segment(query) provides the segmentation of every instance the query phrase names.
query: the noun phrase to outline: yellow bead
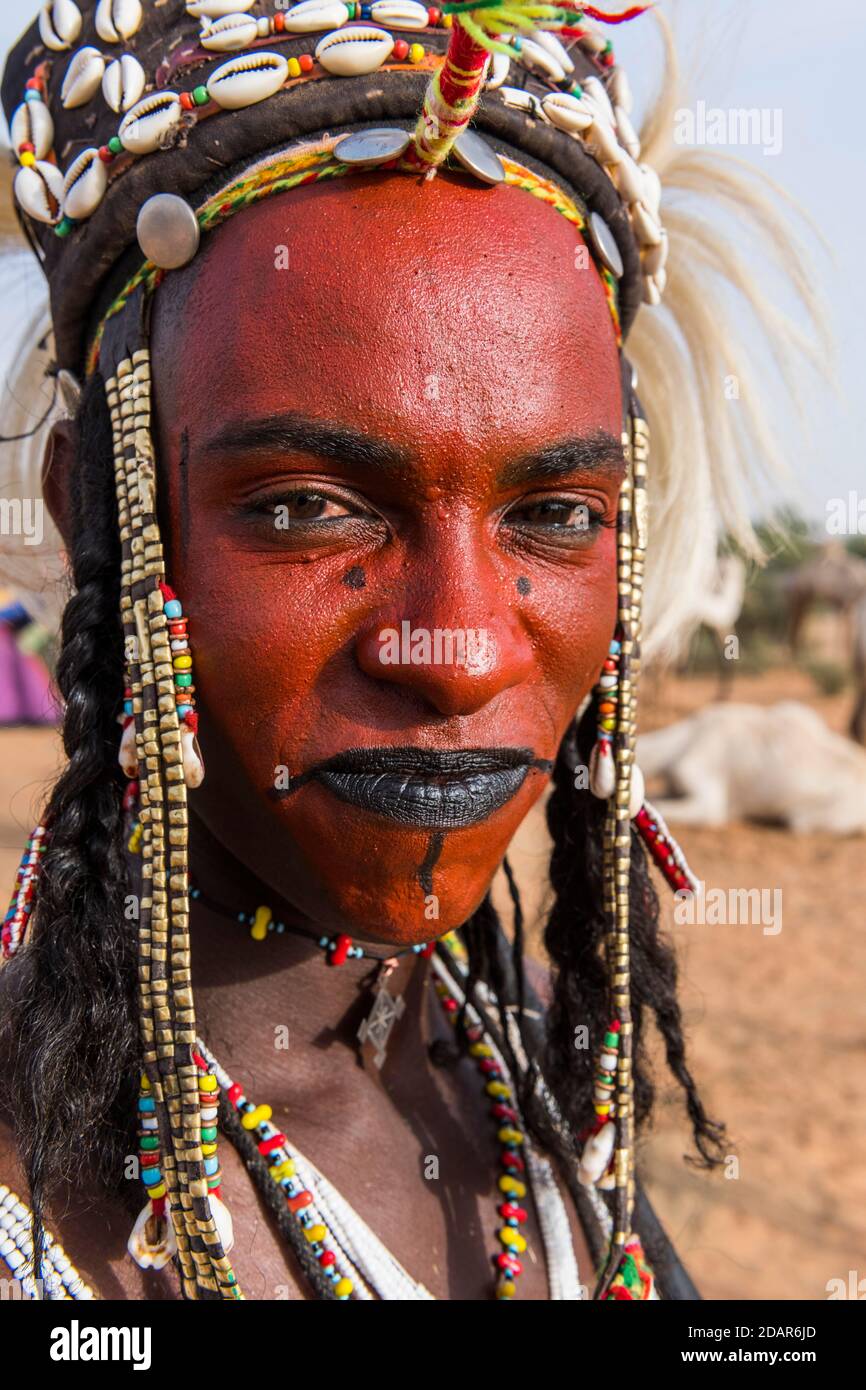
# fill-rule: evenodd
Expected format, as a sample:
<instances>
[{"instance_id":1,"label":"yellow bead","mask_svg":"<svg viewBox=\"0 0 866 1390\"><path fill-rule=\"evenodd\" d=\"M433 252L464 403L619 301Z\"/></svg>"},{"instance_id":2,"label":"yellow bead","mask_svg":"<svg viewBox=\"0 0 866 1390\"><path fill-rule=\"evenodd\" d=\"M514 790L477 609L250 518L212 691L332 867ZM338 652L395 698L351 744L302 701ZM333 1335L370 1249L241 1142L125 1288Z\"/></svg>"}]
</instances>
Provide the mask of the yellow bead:
<instances>
[{"instance_id":1,"label":"yellow bead","mask_svg":"<svg viewBox=\"0 0 866 1390\"><path fill-rule=\"evenodd\" d=\"M310 1244L319 1243L323 1242L327 1235L327 1228L322 1224L318 1224L305 1228L305 1234L306 1238Z\"/></svg>"},{"instance_id":2,"label":"yellow bead","mask_svg":"<svg viewBox=\"0 0 866 1390\"><path fill-rule=\"evenodd\" d=\"M511 1099L511 1094L509 1088L505 1083L497 1081L488 1082L485 1088L487 1094L494 1097Z\"/></svg>"},{"instance_id":3,"label":"yellow bead","mask_svg":"<svg viewBox=\"0 0 866 1390\"><path fill-rule=\"evenodd\" d=\"M505 1226L499 1230L499 1238L503 1245L512 1250L518 1253L523 1253L526 1249L526 1241L520 1231L513 1227Z\"/></svg>"},{"instance_id":4,"label":"yellow bead","mask_svg":"<svg viewBox=\"0 0 866 1390\"><path fill-rule=\"evenodd\" d=\"M218 1090L218 1082L216 1076L209 1074L199 1076L199 1091L214 1092Z\"/></svg>"},{"instance_id":5,"label":"yellow bead","mask_svg":"<svg viewBox=\"0 0 866 1390\"><path fill-rule=\"evenodd\" d=\"M166 1190L165 1183L161 1181L157 1186L146 1189L149 1198L153 1200L166 1196Z\"/></svg>"},{"instance_id":6,"label":"yellow bead","mask_svg":"<svg viewBox=\"0 0 866 1390\"><path fill-rule=\"evenodd\" d=\"M600 727L605 731L610 732L614 731L616 727L616 723L614 719L610 717L606 717L600 721Z\"/></svg>"},{"instance_id":7,"label":"yellow bead","mask_svg":"<svg viewBox=\"0 0 866 1390\"><path fill-rule=\"evenodd\" d=\"M295 1165L293 1160L289 1159L285 1159L279 1164L270 1167L269 1172L272 1178L279 1180L284 1177L289 1177L295 1175Z\"/></svg>"},{"instance_id":8,"label":"yellow bead","mask_svg":"<svg viewBox=\"0 0 866 1390\"><path fill-rule=\"evenodd\" d=\"M150 1091L151 1087L149 1080L146 1073L142 1073L140 1087L144 1091Z\"/></svg>"},{"instance_id":9,"label":"yellow bead","mask_svg":"<svg viewBox=\"0 0 866 1390\"><path fill-rule=\"evenodd\" d=\"M489 1057L493 1056L493 1051L490 1046L481 1042L471 1044L469 1051L471 1056L476 1057Z\"/></svg>"},{"instance_id":10,"label":"yellow bead","mask_svg":"<svg viewBox=\"0 0 866 1390\"><path fill-rule=\"evenodd\" d=\"M410 46L408 55L410 63L420 63L424 56L424 47L419 43L414 43Z\"/></svg>"},{"instance_id":11,"label":"yellow bead","mask_svg":"<svg viewBox=\"0 0 866 1390\"><path fill-rule=\"evenodd\" d=\"M254 940L261 940L265 939L268 933L268 926L272 919L273 914L270 908L265 906L260 906L256 911L251 929L251 935Z\"/></svg>"},{"instance_id":12,"label":"yellow bead","mask_svg":"<svg viewBox=\"0 0 866 1390\"><path fill-rule=\"evenodd\" d=\"M296 58L293 57L288 59L288 72L290 77L296 77L300 76L302 70L298 61Z\"/></svg>"},{"instance_id":13,"label":"yellow bead","mask_svg":"<svg viewBox=\"0 0 866 1390\"><path fill-rule=\"evenodd\" d=\"M352 1292L354 1287L353 1283L350 1279L343 1277L335 1284L335 1291L338 1297L348 1297Z\"/></svg>"},{"instance_id":14,"label":"yellow bead","mask_svg":"<svg viewBox=\"0 0 866 1390\"><path fill-rule=\"evenodd\" d=\"M217 1145L213 1142L208 1144L202 1144L202 1153L205 1158L217 1152Z\"/></svg>"},{"instance_id":15,"label":"yellow bead","mask_svg":"<svg viewBox=\"0 0 866 1390\"><path fill-rule=\"evenodd\" d=\"M521 1145L524 1141L524 1137L521 1132L513 1128L505 1126L498 1131L499 1142L516 1145Z\"/></svg>"},{"instance_id":16,"label":"yellow bead","mask_svg":"<svg viewBox=\"0 0 866 1390\"><path fill-rule=\"evenodd\" d=\"M36 158L34 153L30 152L24 152L19 157L20 164L25 167L30 167L36 163Z\"/></svg>"},{"instance_id":17,"label":"yellow bead","mask_svg":"<svg viewBox=\"0 0 866 1390\"><path fill-rule=\"evenodd\" d=\"M440 21L442 27L450 29L453 25L453 16L449 14L447 15L443 15Z\"/></svg>"},{"instance_id":18,"label":"yellow bead","mask_svg":"<svg viewBox=\"0 0 866 1390\"><path fill-rule=\"evenodd\" d=\"M253 1110L242 1115L241 1120L242 1127L248 1130L252 1130L265 1121L270 1120L273 1112L269 1105L263 1104L258 1106Z\"/></svg>"},{"instance_id":19,"label":"yellow bead","mask_svg":"<svg viewBox=\"0 0 866 1390\"><path fill-rule=\"evenodd\" d=\"M595 1111L598 1115L603 1116L609 1114L611 1109L610 1104L606 1104L596 1103L594 1106Z\"/></svg>"},{"instance_id":20,"label":"yellow bead","mask_svg":"<svg viewBox=\"0 0 866 1390\"><path fill-rule=\"evenodd\" d=\"M501 1299L509 1299L515 1296L516 1290L516 1285L513 1281L505 1280L500 1282L497 1289L497 1297Z\"/></svg>"},{"instance_id":21,"label":"yellow bead","mask_svg":"<svg viewBox=\"0 0 866 1390\"><path fill-rule=\"evenodd\" d=\"M501 1191L511 1194L519 1198L523 1198L526 1194L526 1188L524 1184L509 1175L503 1175L498 1179L498 1184Z\"/></svg>"},{"instance_id":22,"label":"yellow bead","mask_svg":"<svg viewBox=\"0 0 866 1390\"><path fill-rule=\"evenodd\" d=\"M173 668L176 670L191 670L192 666L192 658L188 655L176 655L173 660Z\"/></svg>"}]
</instances>

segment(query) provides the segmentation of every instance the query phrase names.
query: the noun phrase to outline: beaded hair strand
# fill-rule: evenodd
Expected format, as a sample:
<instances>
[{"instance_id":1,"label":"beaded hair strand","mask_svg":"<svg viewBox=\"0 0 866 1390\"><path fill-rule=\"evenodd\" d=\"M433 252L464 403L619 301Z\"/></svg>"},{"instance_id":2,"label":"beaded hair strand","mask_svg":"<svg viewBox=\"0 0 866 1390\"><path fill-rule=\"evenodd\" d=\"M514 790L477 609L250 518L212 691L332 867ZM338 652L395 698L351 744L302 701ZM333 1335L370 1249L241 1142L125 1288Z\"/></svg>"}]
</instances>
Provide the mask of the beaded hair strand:
<instances>
[{"instance_id":1,"label":"beaded hair strand","mask_svg":"<svg viewBox=\"0 0 866 1390\"><path fill-rule=\"evenodd\" d=\"M156 511L156 477L151 430L150 358L148 348L140 348L120 363L106 386L114 437L116 486L122 550L121 608L140 774L142 891L140 905L138 958L143 1065L153 1096L158 1120L163 1172L185 1296L242 1297L211 1211L203 1162L197 1068L192 1055L196 1034L190 967L188 876L188 814L171 656L161 585L165 579L165 561Z\"/></svg>"}]
</instances>

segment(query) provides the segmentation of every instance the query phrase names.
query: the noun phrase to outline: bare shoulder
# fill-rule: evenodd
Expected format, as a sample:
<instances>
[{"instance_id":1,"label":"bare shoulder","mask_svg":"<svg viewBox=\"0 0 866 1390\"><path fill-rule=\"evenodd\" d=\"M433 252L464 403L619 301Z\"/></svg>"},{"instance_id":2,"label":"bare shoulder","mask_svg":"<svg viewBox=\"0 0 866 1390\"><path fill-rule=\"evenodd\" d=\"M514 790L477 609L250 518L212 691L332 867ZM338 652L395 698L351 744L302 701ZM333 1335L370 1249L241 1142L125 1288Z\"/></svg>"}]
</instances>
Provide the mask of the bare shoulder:
<instances>
[{"instance_id":1,"label":"bare shoulder","mask_svg":"<svg viewBox=\"0 0 866 1390\"><path fill-rule=\"evenodd\" d=\"M171 1268L157 1273L139 1269L129 1257L126 1245L132 1222L124 1205L104 1194L96 1196L70 1182L64 1191L53 1197L46 1215L46 1229L71 1262L84 1282L97 1298L120 1300L154 1300L177 1299L178 1292ZM0 1113L0 1193L8 1187L30 1211L28 1182L18 1151L9 1117ZM13 1274L10 1265L0 1256L0 1278L7 1279Z\"/></svg>"}]
</instances>

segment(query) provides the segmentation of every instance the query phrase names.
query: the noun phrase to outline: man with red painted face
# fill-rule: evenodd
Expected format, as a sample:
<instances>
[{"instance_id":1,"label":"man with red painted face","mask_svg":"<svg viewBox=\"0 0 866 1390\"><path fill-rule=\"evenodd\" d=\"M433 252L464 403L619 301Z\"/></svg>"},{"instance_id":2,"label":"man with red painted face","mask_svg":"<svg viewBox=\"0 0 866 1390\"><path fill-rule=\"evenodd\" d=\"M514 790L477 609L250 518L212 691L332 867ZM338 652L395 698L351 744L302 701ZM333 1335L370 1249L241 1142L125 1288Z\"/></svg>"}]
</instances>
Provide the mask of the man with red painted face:
<instances>
[{"instance_id":1,"label":"man with red painted face","mask_svg":"<svg viewBox=\"0 0 866 1390\"><path fill-rule=\"evenodd\" d=\"M668 239L659 219L658 177L640 163L625 76L590 18L568 32L567 46L545 28L513 44L508 16L488 7L454 23L407 0L367 26L213 2L166 19L154 10L111 39L101 10L56 0L11 55L2 88L21 167L15 183L23 223L41 247L51 291L55 373L67 417L52 419L44 467L44 498L71 563L59 675L68 759L24 859L4 932L0 1035L6 1060L0 1176L12 1216L2 1258L27 1289L40 1262L28 1245L31 1195L42 1276L52 1297L569 1299L695 1298L636 1178L633 1143L653 1096L642 1055L647 1010L657 1017L707 1166L720 1161L724 1131L706 1116L684 1060L672 951L658 938L656 897L642 841L675 888L691 875L645 802L632 754L641 633L648 485L661 515L677 494L700 496L702 455L688 484L672 462L654 495L644 411L622 348L641 299L654 306L665 290ZM522 908L504 856L525 815L547 793L553 894L545 940L551 980L523 957ZM659 642L675 629L675 591L706 564L706 531L685 523L649 582L644 632ZM490 902L490 885L504 862L512 891L507 937Z\"/></svg>"}]
</instances>

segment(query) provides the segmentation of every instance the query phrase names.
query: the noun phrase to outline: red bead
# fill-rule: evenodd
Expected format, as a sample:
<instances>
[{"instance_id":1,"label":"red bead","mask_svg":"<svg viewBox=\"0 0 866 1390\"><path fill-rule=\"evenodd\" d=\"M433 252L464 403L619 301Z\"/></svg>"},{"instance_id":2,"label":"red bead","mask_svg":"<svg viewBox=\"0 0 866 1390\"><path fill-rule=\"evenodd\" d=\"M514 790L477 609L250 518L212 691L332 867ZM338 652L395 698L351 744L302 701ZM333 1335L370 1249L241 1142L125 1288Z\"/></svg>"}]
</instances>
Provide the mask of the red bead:
<instances>
[{"instance_id":1,"label":"red bead","mask_svg":"<svg viewBox=\"0 0 866 1390\"><path fill-rule=\"evenodd\" d=\"M510 1107L504 1104L498 1102L491 1107L491 1112L497 1119L505 1119L510 1121L516 1123L518 1119L517 1113Z\"/></svg>"},{"instance_id":2,"label":"red bead","mask_svg":"<svg viewBox=\"0 0 866 1390\"><path fill-rule=\"evenodd\" d=\"M483 1035L483 1030L477 1026L472 1026L466 1029L466 1035L470 1042L476 1042L481 1040Z\"/></svg>"},{"instance_id":3,"label":"red bead","mask_svg":"<svg viewBox=\"0 0 866 1390\"><path fill-rule=\"evenodd\" d=\"M284 31L285 27L285 17L282 12L277 12L274 17L274 31L280 33Z\"/></svg>"},{"instance_id":4,"label":"red bead","mask_svg":"<svg viewBox=\"0 0 866 1390\"><path fill-rule=\"evenodd\" d=\"M494 1258L494 1262L500 1270L519 1276L522 1272L522 1264L518 1258L505 1252L502 1252Z\"/></svg>"},{"instance_id":5,"label":"red bead","mask_svg":"<svg viewBox=\"0 0 866 1390\"><path fill-rule=\"evenodd\" d=\"M334 1265L336 1260L335 1252L326 1249L319 1257L319 1264L326 1268Z\"/></svg>"},{"instance_id":6,"label":"red bead","mask_svg":"<svg viewBox=\"0 0 866 1390\"><path fill-rule=\"evenodd\" d=\"M313 1194L307 1190L304 1190L292 1197L287 1197L286 1204L289 1210L296 1213L310 1205L313 1201Z\"/></svg>"},{"instance_id":7,"label":"red bead","mask_svg":"<svg viewBox=\"0 0 866 1390\"><path fill-rule=\"evenodd\" d=\"M394 41L394 46L392 51L394 59L398 61L403 61L407 56L409 49L408 43L402 39L398 39Z\"/></svg>"},{"instance_id":8,"label":"red bead","mask_svg":"<svg viewBox=\"0 0 866 1390\"><path fill-rule=\"evenodd\" d=\"M42 86L41 82L38 78L34 77L27 80L24 87L28 90L40 90L41 92Z\"/></svg>"},{"instance_id":9,"label":"red bead","mask_svg":"<svg viewBox=\"0 0 866 1390\"><path fill-rule=\"evenodd\" d=\"M515 1219L520 1222L526 1221L527 1217L527 1211L520 1206L510 1202L504 1202L498 1206L498 1211L504 1220Z\"/></svg>"},{"instance_id":10,"label":"red bead","mask_svg":"<svg viewBox=\"0 0 866 1390\"><path fill-rule=\"evenodd\" d=\"M430 958L435 951L435 941L429 943L423 947L419 954L424 958Z\"/></svg>"},{"instance_id":11,"label":"red bead","mask_svg":"<svg viewBox=\"0 0 866 1390\"><path fill-rule=\"evenodd\" d=\"M333 949L328 956L328 963L333 966L338 966L343 964L347 958L349 950L352 945L352 937L342 933L337 936Z\"/></svg>"},{"instance_id":12,"label":"red bead","mask_svg":"<svg viewBox=\"0 0 866 1390\"><path fill-rule=\"evenodd\" d=\"M243 1094L241 1086L237 1083L233 1083L228 1090L228 1099L234 1106L240 1100Z\"/></svg>"},{"instance_id":13,"label":"red bead","mask_svg":"<svg viewBox=\"0 0 866 1390\"><path fill-rule=\"evenodd\" d=\"M486 1074L493 1074L500 1075L498 1064L494 1058L481 1058L479 1064L480 1070Z\"/></svg>"},{"instance_id":14,"label":"red bead","mask_svg":"<svg viewBox=\"0 0 866 1390\"><path fill-rule=\"evenodd\" d=\"M433 27L437 25L441 18L441 10L431 6L427 11L429 26Z\"/></svg>"},{"instance_id":15,"label":"red bead","mask_svg":"<svg viewBox=\"0 0 866 1390\"><path fill-rule=\"evenodd\" d=\"M35 153L35 147L30 141L23 141L18 147L18 153Z\"/></svg>"},{"instance_id":16,"label":"red bead","mask_svg":"<svg viewBox=\"0 0 866 1390\"><path fill-rule=\"evenodd\" d=\"M182 108L187 111L193 110L195 105L193 98L189 93L184 92L180 94L180 103Z\"/></svg>"},{"instance_id":17,"label":"red bead","mask_svg":"<svg viewBox=\"0 0 866 1390\"><path fill-rule=\"evenodd\" d=\"M307 54L302 54L298 56L298 62L302 72L308 72L312 70L313 66L313 59L311 55Z\"/></svg>"},{"instance_id":18,"label":"red bead","mask_svg":"<svg viewBox=\"0 0 866 1390\"><path fill-rule=\"evenodd\" d=\"M287 1143L285 1134L278 1132L267 1139L260 1141L257 1146L259 1151L262 1155L266 1156L274 1150L284 1146Z\"/></svg>"},{"instance_id":19,"label":"red bead","mask_svg":"<svg viewBox=\"0 0 866 1390\"><path fill-rule=\"evenodd\" d=\"M505 1152L501 1157L502 1164L505 1168L522 1173L525 1171L525 1164L520 1155L510 1152Z\"/></svg>"},{"instance_id":20,"label":"red bead","mask_svg":"<svg viewBox=\"0 0 866 1390\"><path fill-rule=\"evenodd\" d=\"M454 1013L458 1010L459 1006L456 1000L450 997L443 1000L443 1008L450 1013Z\"/></svg>"},{"instance_id":21,"label":"red bead","mask_svg":"<svg viewBox=\"0 0 866 1390\"><path fill-rule=\"evenodd\" d=\"M98 151L99 159L105 164L109 164L114 161L114 156L107 146L101 146Z\"/></svg>"}]
</instances>

